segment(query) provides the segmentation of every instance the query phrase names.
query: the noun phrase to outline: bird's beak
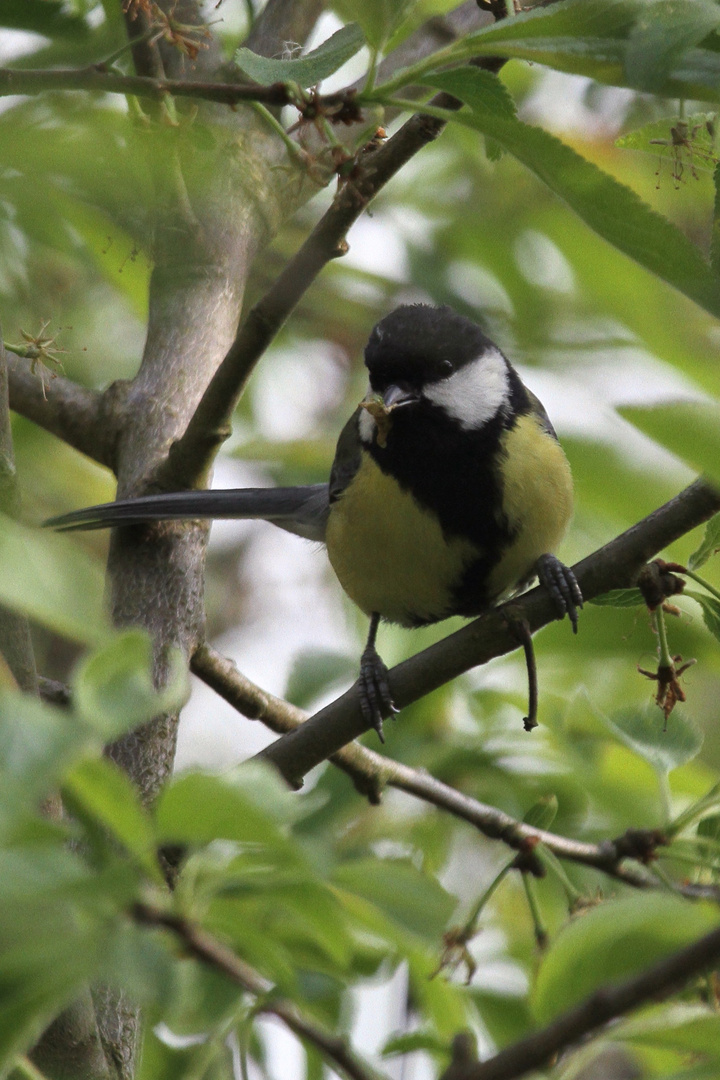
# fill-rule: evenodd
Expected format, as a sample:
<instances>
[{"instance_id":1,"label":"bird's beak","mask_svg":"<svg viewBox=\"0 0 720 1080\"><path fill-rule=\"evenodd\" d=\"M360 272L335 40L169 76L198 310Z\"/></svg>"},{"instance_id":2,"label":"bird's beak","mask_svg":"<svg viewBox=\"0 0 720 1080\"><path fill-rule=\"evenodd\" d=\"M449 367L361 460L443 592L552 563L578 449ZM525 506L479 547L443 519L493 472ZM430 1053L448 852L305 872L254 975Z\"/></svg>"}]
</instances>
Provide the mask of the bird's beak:
<instances>
[{"instance_id":1,"label":"bird's beak","mask_svg":"<svg viewBox=\"0 0 720 1080\"><path fill-rule=\"evenodd\" d=\"M417 392L392 384L387 387L382 396L382 401L385 407L388 412L395 408L411 404L419 400L419 395Z\"/></svg>"}]
</instances>

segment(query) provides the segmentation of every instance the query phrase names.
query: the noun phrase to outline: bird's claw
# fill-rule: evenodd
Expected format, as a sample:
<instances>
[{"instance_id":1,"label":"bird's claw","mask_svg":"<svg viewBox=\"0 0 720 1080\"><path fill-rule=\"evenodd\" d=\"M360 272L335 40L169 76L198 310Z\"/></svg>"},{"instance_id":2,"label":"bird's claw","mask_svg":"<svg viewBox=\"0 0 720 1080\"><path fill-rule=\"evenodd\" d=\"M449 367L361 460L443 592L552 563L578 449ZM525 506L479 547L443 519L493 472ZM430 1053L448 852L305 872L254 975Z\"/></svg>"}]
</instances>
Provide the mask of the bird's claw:
<instances>
[{"instance_id":1,"label":"bird's claw","mask_svg":"<svg viewBox=\"0 0 720 1080\"><path fill-rule=\"evenodd\" d=\"M368 726L375 729L381 742L385 742L382 728L384 716L393 716L399 712L393 701L388 680L388 670L373 645L368 645L362 654L360 667L359 690L361 712Z\"/></svg>"},{"instance_id":2,"label":"bird's claw","mask_svg":"<svg viewBox=\"0 0 720 1080\"><path fill-rule=\"evenodd\" d=\"M583 597L578 583L572 570L551 554L545 554L538 559L536 566L537 573L540 583L549 591L560 617L569 616L573 629L573 633L577 633L578 619L578 609L583 608Z\"/></svg>"}]
</instances>

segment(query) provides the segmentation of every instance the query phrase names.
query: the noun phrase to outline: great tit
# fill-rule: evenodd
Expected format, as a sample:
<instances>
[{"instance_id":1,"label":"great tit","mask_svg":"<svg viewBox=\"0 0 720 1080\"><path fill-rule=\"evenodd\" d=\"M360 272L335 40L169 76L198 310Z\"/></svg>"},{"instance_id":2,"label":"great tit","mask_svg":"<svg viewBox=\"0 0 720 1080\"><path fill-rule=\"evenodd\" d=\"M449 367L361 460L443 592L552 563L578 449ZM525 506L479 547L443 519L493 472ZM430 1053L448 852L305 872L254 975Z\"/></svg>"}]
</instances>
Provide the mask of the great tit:
<instances>
[{"instance_id":1,"label":"great tit","mask_svg":"<svg viewBox=\"0 0 720 1080\"><path fill-rule=\"evenodd\" d=\"M360 696L365 720L382 735L382 717L394 711L385 667L374 646L380 619L413 628L456 616L475 616L527 586L536 575L551 592L560 617L568 613L575 632L582 595L572 572L551 554L563 537L572 515L572 481L569 465L542 404L524 385L509 361L478 325L449 308L417 304L399 307L374 326L364 353L370 379L369 391L340 433L329 483L285 488L177 492L142 497L88 508L50 519L47 524L63 530L136 525L153 520L215 518L261 518L297 535L325 543L331 564L345 592L370 619L370 633L361 659Z\"/></svg>"}]
</instances>

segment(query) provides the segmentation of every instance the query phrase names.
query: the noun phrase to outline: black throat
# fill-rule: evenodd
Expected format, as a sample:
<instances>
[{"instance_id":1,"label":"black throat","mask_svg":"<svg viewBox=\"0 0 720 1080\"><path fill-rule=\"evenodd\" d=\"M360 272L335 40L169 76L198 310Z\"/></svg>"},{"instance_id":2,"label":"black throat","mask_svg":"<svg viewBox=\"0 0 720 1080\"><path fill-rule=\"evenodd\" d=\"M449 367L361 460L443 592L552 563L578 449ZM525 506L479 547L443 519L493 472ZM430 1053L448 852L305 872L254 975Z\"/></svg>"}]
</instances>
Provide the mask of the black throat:
<instances>
[{"instance_id":1,"label":"black throat","mask_svg":"<svg viewBox=\"0 0 720 1080\"><path fill-rule=\"evenodd\" d=\"M425 508L437 517L447 539L461 538L470 540L480 551L457 589L452 613L470 615L480 613L493 598L487 595L485 584L491 571L514 536L503 511L501 436L516 423L519 416L530 412L530 400L517 374L510 368L510 398L507 406L478 429L464 429L441 408L427 401L394 410L385 448L373 443L365 447L381 470L390 475Z\"/></svg>"}]
</instances>

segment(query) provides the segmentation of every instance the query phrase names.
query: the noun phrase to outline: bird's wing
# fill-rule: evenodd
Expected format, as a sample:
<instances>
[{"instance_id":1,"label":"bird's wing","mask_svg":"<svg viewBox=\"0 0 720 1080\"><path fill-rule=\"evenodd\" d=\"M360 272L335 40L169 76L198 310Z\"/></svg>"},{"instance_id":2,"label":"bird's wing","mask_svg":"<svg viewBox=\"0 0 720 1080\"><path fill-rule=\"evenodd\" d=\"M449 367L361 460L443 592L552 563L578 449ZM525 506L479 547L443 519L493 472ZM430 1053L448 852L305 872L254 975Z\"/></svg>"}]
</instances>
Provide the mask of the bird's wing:
<instances>
[{"instance_id":1,"label":"bird's wing","mask_svg":"<svg viewBox=\"0 0 720 1080\"><path fill-rule=\"evenodd\" d=\"M525 387L531 406L531 411L538 419L542 428L550 435L557 440L557 434L542 403L536 395Z\"/></svg>"},{"instance_id":2,"label":"bird's wing","mask_svg":"<svg viewBox=\"0 0 720 1080\"><path fill-rule=\"evenodd\" d=\"M329 504L327 483L283 488L254 488L176 492L151 495L89 507L49 519L44 525L63 531L91 530L123 525L134 525L157 520L186 519L264 519L288 531L312 540L324 541Z\"/></svg>"},{"instance_id":3,"label":"bird's wing","mask_svg":"<svg viewBox=\"0 0 720 1080\"><path fill-rule=\"evenodd\" d=\"M361 459L361 444L358 427L360 409L358 408L345 425L339 437L334 460L331 471L329 487L329 503L334 502L342 493L351 481L359 468Z\"/></svg>"}]
</instances>

